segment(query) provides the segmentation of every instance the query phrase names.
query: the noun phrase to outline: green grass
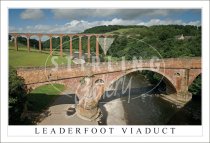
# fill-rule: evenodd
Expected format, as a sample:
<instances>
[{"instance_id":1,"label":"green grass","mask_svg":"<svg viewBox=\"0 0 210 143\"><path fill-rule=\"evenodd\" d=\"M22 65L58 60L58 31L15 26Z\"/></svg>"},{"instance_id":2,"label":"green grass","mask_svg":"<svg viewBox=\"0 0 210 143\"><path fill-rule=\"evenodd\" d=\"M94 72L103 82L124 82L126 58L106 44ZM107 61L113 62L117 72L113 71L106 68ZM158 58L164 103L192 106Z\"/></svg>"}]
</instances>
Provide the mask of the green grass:
<instances>
[{"instance_id":1,"label":"green grass","mask_svg":"<svg viewBox=\"0 0 210 143\"><path fill-rule=\"evenodd\" d=\"M107 34L122 34L126 35L137 34L145 33L147 30L144 28L141 27L137 28L130 28L120 29L113 31L105 33Z\"/></svg>"},{"instance_id":2,"label":"green grass","mask_svg":"<svg viewBox=\"0 0 210 143\"><path fill-rule=\"evenodd\" d=\"M59 53L54 52L52 57L51 55L50 57L49 51L45 51L39 52L38 50L34 49L31 48L31 52L28 52L26 47L20 45L17 52L14 47L10 47L9 50L9 65L15 67L44 67L45 65L48 66L53 66L52 59L53 58L55 62L59 65L66 65L68 64L68 60L66 55L63 52L63 57L59 56ZM72 62L70 59L70 64L72 64Z\"/></svg>"},{"instance_id":3,"label":"green grass","mask_svg":"<svg viewBox=\"0 0 210 143\"><path fill-rule=\"evenodd\" d=\"M27 97L28 99L28 107L29 111L41 112L42 111L48 107L55 99L57 97L61 95L59 95L63 90L64 92L64 85L58 84L48 84L39 87L35 89L30 93L29 93Z\"/></svg>"},{"instance_id":4,"label":"green grass","mask_svg":"<svg viewBox=\"0 0 210 143\"><path fill-rule=\"evenodd\" d=\"M118 33L122 34L126 32L130 32L128 31L135 29L141 29L139 28L127 28L123 29L120 29L113 31L105 33L107 34L111 34Z\"/></svg>"}]
</instances>

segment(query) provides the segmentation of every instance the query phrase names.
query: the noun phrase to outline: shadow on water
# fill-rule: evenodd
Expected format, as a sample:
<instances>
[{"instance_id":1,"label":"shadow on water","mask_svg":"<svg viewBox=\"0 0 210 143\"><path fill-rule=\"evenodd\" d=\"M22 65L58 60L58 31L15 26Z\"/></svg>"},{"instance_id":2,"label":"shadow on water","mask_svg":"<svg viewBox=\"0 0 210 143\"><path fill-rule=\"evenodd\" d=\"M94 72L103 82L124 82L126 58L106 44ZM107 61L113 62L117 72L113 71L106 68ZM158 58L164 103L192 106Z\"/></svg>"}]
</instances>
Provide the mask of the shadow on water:
<instances>
[{"instance_id":1,"label":"shadow on water","mask_svg":"<svg viewBox=\"0 0 210 143\"><path fill-rule=\"evenodd\" d=\"M140 96L134 100L131 100L130 103L124 102L123 101L123 106L125 113L125 117L128 125L164 125L167 123L177 110L177 108L173 105L162 99L154 94L148 94L144 96Z\"/></svg>"},{"instance_id":2,"label":"shadow on water","mask_svg":"<svg viewBox=\"0 0 210 143\"><path fill-rule=\"evenodd\" d=\"M201 105L201 96L199 95L195 95L191 98L193 99L190 101L182 108L177 112L175 114L167 124L170 125L201 125L201 114L202 116L201 108L202 110Z\"/></svg>"},{"instance_id":3,"label":"shadow on water","mask_svg":"<svg viewBox=\"0 0 210 143\"><path fill-rule=\"evenodd\" d=\"M130 97L131 99L136 97L136 94L140 95L145 93L145 91L151 91L147 93L151 93L153 88L155 87L153 86L148 86L146 87L136 88L132 88L130 91L130 94L129 91L129 90L126 90L123 94L121 89L117 90L112 90L106 91L104 95L102 97L99 102L102 103L106 103L112 101L116 99L121 98L125 100L128 100Z\"/></svg>"}]
</instances>

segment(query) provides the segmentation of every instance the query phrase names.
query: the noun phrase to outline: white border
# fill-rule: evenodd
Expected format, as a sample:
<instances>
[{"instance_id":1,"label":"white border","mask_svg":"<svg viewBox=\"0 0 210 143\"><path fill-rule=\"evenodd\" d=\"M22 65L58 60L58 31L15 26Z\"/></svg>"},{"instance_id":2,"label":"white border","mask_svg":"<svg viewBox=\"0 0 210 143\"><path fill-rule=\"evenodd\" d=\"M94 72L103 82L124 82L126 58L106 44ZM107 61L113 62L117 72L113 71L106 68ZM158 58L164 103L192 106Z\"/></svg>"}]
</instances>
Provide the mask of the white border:
<instances>
[{"instance_id":1,"label":"white border","mask_svg":"<svg viewBox=\"0 0 210 143\"><path fill-rule=\"evenodd\" d=\"M97 142L101 141L122 142L140 142L138 141L147 142L171 142L169 141L178 142L205 142L209 141L209 77L209 6L209 1L145 1L95 1L45 1L1 1L1 42L1 69L3 69L1 72L1 136L1 141L6 142L64 142ZM8 8L167 8L201 8L202 10L202 60L203 73L202 74L204 80L202 82L203 88L202 93L203 97L202 102L202 118L203 136L199 137L163 137L125 137L67 137L12 137L7 135L8 129L8 114L8 62L8 25ZM178 128L184 128L185 132L189 132L193 131L191 126L178 126ZM23 130L19 130L19 132L24 132Z\"/></svg>"}]
</instances>

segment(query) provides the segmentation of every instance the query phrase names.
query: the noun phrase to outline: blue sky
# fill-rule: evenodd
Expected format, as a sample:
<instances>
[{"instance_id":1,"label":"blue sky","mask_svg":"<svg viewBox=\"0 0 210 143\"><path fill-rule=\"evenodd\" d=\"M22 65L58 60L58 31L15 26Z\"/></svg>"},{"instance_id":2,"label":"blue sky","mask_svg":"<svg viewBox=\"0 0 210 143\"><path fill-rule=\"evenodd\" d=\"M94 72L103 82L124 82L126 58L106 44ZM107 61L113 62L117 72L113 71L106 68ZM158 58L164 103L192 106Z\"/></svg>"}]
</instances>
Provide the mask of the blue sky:
<instances>
[{"instance_id":1,"label":"blue sky","mask_svg":"<svg viewBox=\"0 0 210 143\"><path fill-rule=\"evenodd\" d=\"M76 33L83 32L85 29L101 25L144 25L148 26L155 25L165 25L169 24L190 25L194 25L199 26L201 23L201 9L9 9L9 32L24 32L39 33L37 32L46 33Z\"/></svg>"}]
</instances>

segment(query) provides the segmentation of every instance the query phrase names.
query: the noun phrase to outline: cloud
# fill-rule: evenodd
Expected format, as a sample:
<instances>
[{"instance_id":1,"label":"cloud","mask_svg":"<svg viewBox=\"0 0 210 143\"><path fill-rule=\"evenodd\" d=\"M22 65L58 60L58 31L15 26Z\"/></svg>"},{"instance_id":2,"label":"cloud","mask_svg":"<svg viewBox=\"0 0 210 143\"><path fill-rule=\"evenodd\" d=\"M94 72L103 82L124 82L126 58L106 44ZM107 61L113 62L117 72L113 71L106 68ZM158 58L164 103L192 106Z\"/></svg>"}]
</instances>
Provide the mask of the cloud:
<instances>
[{"instance_id":1,"label":"cloud","mask_svg":"<svg viewBox=\"0 0 210 143\"><path fill-rule=\"evenodd\" d=\"M185 22L181 20L168 20L152 19L146 22L142 21L134 20L128 20L116 18L111 19L113 20L101 21L95 21L91 22L82 20L73 20L63 25L39 25L22 27L9 27L9 31L12 32L24 33L25 32L32 33L36 32L34 33L78 33L82 32L86 29L97 26L104 25L144 25L148 26L157 25L166 25L170 24L185 25L194 25L198 26L200 25L200 21L195 21Z\"/></svg>"},{"instance_id":2,"label":"cloud","mask_svg":"<svg viewBox=\"0 0 210 143\"><path fill-rule=\"evenodd\" d=\"M172 13L177 13L184 12L187 10L171 9L54 9L50 11L53 13L53 14L55 18L64 18L80 20L81 19L96 18L103 18L110 17L114 18L114 17L118 18L127 19L131 19L144 16L149 17L162 16L166 16Z\"/></svg>"},{"instance_id":3,"label":"cloud","mask_svg":"<svg viewBox=\"0 0 210 143\"><path fill-rule=\"evenodd\" d=\"M63 25L41 25L41 24L33 26L27 26L24 28L20 27L18 28L13 26L9 28L9 31L12 32L19 32L19 33L23 32L27 32L34 33L34 31L37 33L78 33L82 32L86 29L97 26L102 25L134 25L138 23L137 21L126 20L114 18L115 19L113 19L109 21L96 21L90 22L82 20L73 20L70 22Z\"/></svg>"},{"instance_id":4,"label":"cloud","mask_svg":"<svg viewBox=\"0 0 210 143\"><path fill-rule=\"evenodd\" d=\"M199 21L195 21L185 22L181 20L164 20L156 19L152 19L147 22L141 22L136 25L140 25L150 26L155 25L191 25L200 26L201 24L201 22Z\"/></svg>"},{"instance_id":5,"label":"cloud","mask_svg":"<svg viewBox=\"0 0 210 143\"><path fill-rule=\"evenodd\" d=\"M187 24L185 25L193 25L200 26L201 24L201 22L197 20L198 21L191 21Z\"/></svg>"},{"instance_id":6,"label":"cloud","mask_svg":"<svg viewBox=\"0 0 210 143\"><path fill-rule=\"evenodd\" d=\"M34 20L42 18L44 16L44 12L42 10L38 9L28 9L24 10L20 15L20 18L23 19L30 19Z\"/></svg>"}]
</instances>

